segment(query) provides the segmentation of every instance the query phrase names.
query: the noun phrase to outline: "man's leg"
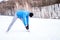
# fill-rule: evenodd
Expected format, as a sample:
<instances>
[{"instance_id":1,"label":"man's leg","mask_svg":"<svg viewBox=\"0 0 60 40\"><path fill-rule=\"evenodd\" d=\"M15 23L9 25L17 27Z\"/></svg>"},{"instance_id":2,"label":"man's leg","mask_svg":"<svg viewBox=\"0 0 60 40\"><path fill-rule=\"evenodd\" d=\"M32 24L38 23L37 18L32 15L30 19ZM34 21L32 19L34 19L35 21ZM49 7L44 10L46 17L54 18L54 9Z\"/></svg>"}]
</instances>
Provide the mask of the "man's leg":
<instances>
[{"instance_id":1,"label":"man's leg","mask_svg":"<svg viewBox=\"0 0 60 40\"><path fill-rule=\"evenodd\" d=\"M17 18L16 14L13 19L6 32L8 32L9 31L16 20Z\"/></svg>"}]
</instances>

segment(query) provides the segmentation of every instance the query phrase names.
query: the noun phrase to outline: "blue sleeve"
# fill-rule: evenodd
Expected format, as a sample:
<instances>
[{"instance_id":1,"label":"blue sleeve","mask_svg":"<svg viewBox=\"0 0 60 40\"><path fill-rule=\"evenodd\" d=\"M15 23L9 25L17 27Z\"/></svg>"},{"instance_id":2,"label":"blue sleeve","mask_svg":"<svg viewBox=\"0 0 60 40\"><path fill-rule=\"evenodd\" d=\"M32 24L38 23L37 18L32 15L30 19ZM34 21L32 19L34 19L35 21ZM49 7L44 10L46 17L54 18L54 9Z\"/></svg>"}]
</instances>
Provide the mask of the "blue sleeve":
<instances>
[{"instance_id":1,"label":"blue sleeve","mask_svg":"<svg viewBox=\"0 0 60 40\"><path fill-rule=\"evenodd\" d=\"M29 25L29 20L28 16L24 17L23 20L24 26L25 26Z\"/></svg>"},{"instance_id":2,"label":"blue sleeve","mask_svg":"<svg viewBox=\"0 0 60 40\"><path fill-rule=\"evenodd\" d=\"M23 22L25 26L29 25L29 12L25 12L27 13L23 16Z\"/></svg>"}]
</instances>

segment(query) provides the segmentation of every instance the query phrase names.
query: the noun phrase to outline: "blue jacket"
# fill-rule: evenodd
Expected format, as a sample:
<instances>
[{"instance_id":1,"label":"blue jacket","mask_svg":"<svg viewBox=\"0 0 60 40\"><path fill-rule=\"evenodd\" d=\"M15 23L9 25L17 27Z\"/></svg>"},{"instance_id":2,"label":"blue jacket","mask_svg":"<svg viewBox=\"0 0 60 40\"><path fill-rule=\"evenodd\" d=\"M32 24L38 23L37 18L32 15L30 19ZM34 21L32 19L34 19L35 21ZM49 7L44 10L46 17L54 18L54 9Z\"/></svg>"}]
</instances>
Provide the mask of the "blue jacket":
<instances>
[{"instance_id":1,"label":"blue jacket","mask_svg":"<svg viewBox=\"0 0 60 40\"><path fill-rule=\"evenodd\" d=\"M22 20L25 26L29 25L29 14L30 12L29 11L21 10L17 10L16 13L17 17Z\"/></svg>"}]
</instances>

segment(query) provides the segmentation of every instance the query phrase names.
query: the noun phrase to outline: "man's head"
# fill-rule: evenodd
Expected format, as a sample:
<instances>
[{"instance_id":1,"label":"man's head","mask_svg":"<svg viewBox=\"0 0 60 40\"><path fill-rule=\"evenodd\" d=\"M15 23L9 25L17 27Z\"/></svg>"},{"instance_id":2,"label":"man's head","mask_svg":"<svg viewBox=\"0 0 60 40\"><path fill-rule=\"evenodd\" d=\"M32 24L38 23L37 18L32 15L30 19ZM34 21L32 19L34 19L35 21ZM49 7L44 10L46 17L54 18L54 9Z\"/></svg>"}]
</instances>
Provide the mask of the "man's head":
<instances>
[{"instance_id":1,"label":"man's head","mask_svg":"<svg viewBox=\"0 0 60 40\"><path fill-rule=\"evenodd\" d=\"M31 18L33 15L32 11L29 15Z\"/></svg>"}]
</instances>

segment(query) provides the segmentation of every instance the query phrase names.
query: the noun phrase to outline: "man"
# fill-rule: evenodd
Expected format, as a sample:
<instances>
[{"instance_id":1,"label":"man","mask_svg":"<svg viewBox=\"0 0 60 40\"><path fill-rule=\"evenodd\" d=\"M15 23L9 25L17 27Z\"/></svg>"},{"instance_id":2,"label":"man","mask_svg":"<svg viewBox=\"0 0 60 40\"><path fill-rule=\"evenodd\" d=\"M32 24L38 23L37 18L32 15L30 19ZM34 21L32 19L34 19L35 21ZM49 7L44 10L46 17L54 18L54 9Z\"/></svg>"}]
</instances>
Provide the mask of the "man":
<instances>
[{"instance_id":1,"label":"man","mask_svg":"<svg viewBox=\"0 0 60 40\"><path fill-rule=\"evenodd\" d=\"M32 17L33 15L34 14L30 12L25 10L17 10L13 19L7 30L7 32L8 32L16 20L18 18L22 20L24 25L27 30L29 30L29 16Z\"/></svg>"}]
</instances>

